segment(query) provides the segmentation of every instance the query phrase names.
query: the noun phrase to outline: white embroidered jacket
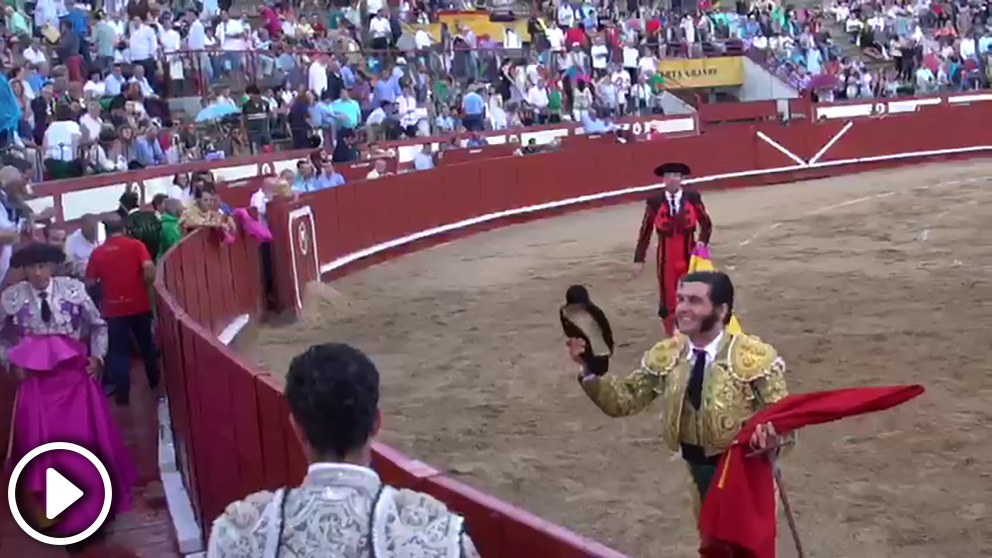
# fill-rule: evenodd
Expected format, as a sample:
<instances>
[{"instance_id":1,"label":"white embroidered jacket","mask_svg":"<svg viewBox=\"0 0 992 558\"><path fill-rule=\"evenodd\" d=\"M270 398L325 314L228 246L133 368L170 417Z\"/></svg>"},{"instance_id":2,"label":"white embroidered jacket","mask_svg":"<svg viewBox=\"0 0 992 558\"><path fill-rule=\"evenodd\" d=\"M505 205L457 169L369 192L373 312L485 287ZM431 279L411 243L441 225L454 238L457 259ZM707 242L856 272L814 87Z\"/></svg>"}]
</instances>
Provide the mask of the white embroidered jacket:
<instances>
[{"instance_id":1,"label":"white embroidered jacket","mask_svg":"<svg viewBox=\"0 0 992 558\"><path fill-rule=\"evenodd\" d=\"M108 346L107 326L87 292L83 283L73 278L56 276L52 278L46 290L52 315L50 322L43 321L41 317L41 298L26 280L10 286L0 294L0 360L0 364L7 366L6 351L18 343L24 335L66 335L82 341L89 336L90 354L104 359Z\"/></svg>"},{"instance_id":2,"label":"white embroidered jacket","mask_svg":"<svg viewBox=\"0 0 992 558\"><path fill-rule=\"evenodd\" d=\"M480 558L471 540L464 532L462 518L450 512L443 503L426 494L382 485L378 475L369 468L345 464L320 463L312 465L302 485L297 489L258 492L230 505L214 522L208 545L207 558Z\"/></svg>"}]
</instances>

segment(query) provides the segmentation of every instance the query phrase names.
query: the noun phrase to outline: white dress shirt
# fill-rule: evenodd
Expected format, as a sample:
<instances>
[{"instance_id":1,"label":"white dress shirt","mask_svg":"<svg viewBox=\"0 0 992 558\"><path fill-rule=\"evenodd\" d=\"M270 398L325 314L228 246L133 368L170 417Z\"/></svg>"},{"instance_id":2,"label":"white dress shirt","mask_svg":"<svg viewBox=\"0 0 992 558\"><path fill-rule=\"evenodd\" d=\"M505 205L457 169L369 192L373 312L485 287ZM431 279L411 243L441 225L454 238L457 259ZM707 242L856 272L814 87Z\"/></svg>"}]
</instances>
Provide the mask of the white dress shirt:
<instances>
[{"instance_id":1,"label":"white dress shirt","mask_svg":"<svg viewBox=\"0 0 992 558\"><path fill-rule=\"evenodd\" d=\"M676 193L666 192L666 196L667 202L669 206L670 214L674 215L678 213L681 207L681 202L683 194L683 190L679 189Z\"/></svg>"},{"instance_id":2,"label":"white dress shirt","mask_svg":"<svg viewBox=\"0 0 992 558\"><path fill-rule=\"evenodd\" d=\"M217 33L221 42L222 50L229 51L242 51L247 50L248 45L245 37L248 35L249 31L242 21L234 19L221 23L217 27ZM232 35L242 34L241 38Z\"/></svg>"},{"instance_id":3,"label":"white dress shirt","mask_svg":"<svg viewBox=\"0 0 992 558\"><path fill-rule=\"evenodd\" d=\"M97 235L97 239L95 243L91 242L83 236L81 229L77 229L66 238L65 248L66 255L76 271L81 275L85 275L86 267L94 249L104 243L106 239L106 231L102 222L98 224Z\"/></svg>"},{"instance_id":4,"label":"white dress shirt","mask_svg":"<svg viewBox=\"0 0 992 558\"><path fill-rule=\"evenodd\" d=\"M132 33L129 43L130 57L133 62L156 58L158 47L158 37L155 30L150 26L143 24Z\"/></svg>"},{"instance_id":5,"label":"white dress shirt","mask_svg":"<svg viewBox=\"0 0 992 558\"><path fill-rule=\"evenodd\" d=\"M206 38L205 27L198 17L190 26L187 38L187 45L190 50L205 50Z\"/></svg>"},{"instance_id":6,"label":"white dress shirt","mask_svg":"<svg viewBox=\"0 0 992 558\"><path fill-rule=\"evenodd\" d=\"M13 231L22 231L24 224L24 220L20 219L16 221L10 219L7 209L0 199L0 229L6 232ZM3 280L9 270L11 257L13 252L13 243L0 244L0 280Z\"/></svg>"},{"instance_id":7,"label":"white dress shirt","mask_svg":"<svg viewBox=\"0 0 992 558\"><path fill-rule=\"evenodd\" d=\"M310 66L308 72L308 81L309 89L315 96L319 100L321 96L328 86L328 81L327 66L315 60Z\"/></svg>"},{"instance_id":8,"label":"white dress shirt","mask_svg":"<svg viewBox=\"0 0 992 558\"><path fill-rule=\"evenodd\" d=\"M265 223L266 210L267 204L270 200L262 188L253 193L250 199L250 206L256 208L261 222Z\"/></svg>"},{"instance_id":9,"label":"white dress shirt","mask_svg":"<svg viewBox=\"0 0 992 558\"><path fill-rule=\"evenodd\" d=\"M719 346L725 333L722 330L720 334L704 347L696 347L690 342L687 348L687 355L690 365L690 369L695 363L694 351L701 350L705 352L706 364L707 366L713 363L716 358Z\"/></svg>"}]
</instances>

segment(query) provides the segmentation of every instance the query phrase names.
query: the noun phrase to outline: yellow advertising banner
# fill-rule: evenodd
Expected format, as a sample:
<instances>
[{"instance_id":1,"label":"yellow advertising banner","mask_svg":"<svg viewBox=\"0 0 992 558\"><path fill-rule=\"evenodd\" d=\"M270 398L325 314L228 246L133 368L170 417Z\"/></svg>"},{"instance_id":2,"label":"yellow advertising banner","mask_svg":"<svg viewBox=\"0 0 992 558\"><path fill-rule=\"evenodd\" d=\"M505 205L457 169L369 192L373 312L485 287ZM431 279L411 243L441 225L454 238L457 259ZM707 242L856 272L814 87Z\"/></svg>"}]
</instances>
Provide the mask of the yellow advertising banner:
<instances>
[{"instance_id":1,"label":"yellow advertising banner","mask_svg":"<svg viewBox=\"0 0 992 558\"><path fill-rule=\"evenodd\" d=\"M670 59L661 60L658 65L658 73L665 81L663 87L667 89L679 89L738 86L744 83L743 57L716 57L714 58Z\"/></svg>"}]
</instances>

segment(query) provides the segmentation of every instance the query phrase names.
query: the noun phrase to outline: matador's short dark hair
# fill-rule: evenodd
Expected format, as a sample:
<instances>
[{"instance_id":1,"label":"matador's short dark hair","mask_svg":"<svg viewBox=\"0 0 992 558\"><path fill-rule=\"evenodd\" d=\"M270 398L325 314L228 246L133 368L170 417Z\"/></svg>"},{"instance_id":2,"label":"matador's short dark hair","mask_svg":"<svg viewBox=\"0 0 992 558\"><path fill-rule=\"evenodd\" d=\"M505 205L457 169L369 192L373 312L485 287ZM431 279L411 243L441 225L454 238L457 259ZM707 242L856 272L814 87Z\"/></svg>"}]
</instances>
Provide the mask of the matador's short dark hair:
<instances>
[{"instance_id":1,"label":"matador's short dark hair","mask_svg":"<svg viewBox=\"0 0 992 558\"><path fill-rule=\"evenodd\" d=\"M708 284L709 288L709 295L711 303L715 306L723 304L727 304L727 313L724 317L723 321L724 325L729 324L733 313L734 301L734 287L731 280L727 274L719 271L700 271L687 274L681 278L680 283L692 282Z\"/></svg>"},{"instance_id":2,"label":"matador's short dark hair","mask_svg":"<svg viewBox=\"0 0 992 558\"><path fill-rule=\"evenodd\" d=\"M360 350L343 343L327 343L312 346L292 360L286 378L285 392L292 415L303 432L310 446L320 455L340 458L365 444L372 433L379 397L379 373L370 359Z\"/></svg>"}]
</instances>

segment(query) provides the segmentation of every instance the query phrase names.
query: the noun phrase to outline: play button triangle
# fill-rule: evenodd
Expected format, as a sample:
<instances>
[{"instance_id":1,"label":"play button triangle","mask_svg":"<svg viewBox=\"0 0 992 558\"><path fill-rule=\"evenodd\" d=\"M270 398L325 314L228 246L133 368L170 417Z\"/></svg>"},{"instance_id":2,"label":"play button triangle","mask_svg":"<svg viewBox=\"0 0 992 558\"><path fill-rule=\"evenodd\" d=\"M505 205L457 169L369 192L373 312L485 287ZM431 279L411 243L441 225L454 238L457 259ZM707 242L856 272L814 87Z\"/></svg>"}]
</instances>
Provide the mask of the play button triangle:
<instances>
[{"instance_id":1,"label":"play button triangle","mask_svg":"<svg viewBox=\"0 0 992 558\"><path fill-rule=\"evenodd\" d=\"M46 493L45 512L47 519L52 520L83 496L83 492L57 471L49 467L46 471Z\"/></svg>"}]
</instances>

